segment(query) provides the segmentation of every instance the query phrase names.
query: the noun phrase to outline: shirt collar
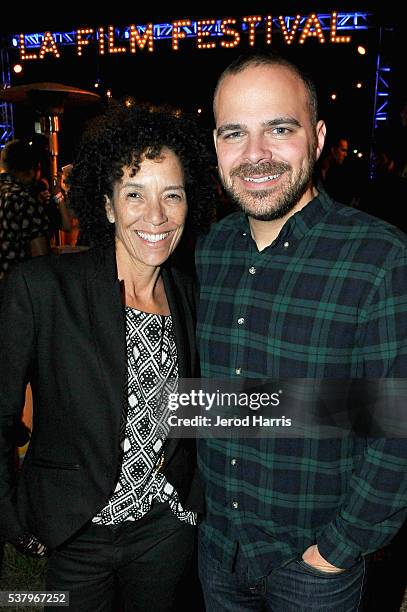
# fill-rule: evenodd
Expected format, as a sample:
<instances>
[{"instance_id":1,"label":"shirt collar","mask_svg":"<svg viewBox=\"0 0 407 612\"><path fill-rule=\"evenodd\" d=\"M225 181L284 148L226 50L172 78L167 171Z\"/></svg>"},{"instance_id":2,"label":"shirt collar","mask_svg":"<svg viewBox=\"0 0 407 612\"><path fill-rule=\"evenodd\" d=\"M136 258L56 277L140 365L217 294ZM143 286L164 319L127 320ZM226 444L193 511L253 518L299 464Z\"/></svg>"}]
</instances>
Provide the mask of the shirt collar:
<instances>
[{"instance_id":1,"label":"shirt collar","mask_svg":"<svg viewBox=\"0 0 407 612\"><path fill-rule=\"evenodd\" d=\"M290 237L291 241L294 240L298 241L302 238L307 235L310 230L332 209L333 204L332 200L322 188L316 196L300 210L290 217L283 226L277 238L273 243L274 245L284 239ZM247 215L243 214L240 217L239 230L244 235L251 235L250 227Z\"/></svg>"}]
</instances>

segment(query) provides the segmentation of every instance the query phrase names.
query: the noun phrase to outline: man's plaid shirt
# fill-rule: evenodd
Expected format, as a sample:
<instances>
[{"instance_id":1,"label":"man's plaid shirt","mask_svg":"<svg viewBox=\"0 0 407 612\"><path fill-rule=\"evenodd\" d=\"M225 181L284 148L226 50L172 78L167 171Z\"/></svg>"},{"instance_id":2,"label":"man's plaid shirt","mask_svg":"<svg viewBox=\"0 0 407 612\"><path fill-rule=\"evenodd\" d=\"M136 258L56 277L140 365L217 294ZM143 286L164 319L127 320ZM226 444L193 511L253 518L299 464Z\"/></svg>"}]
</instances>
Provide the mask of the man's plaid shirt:
<instances>
[{"instance_id":1,"label":"man's plaid shirt","mask_svg":"<svg viewBox=\"0 0 407 612\"><path fill-rule=\"evenodd\" d=\"M334 202L322 191L317 197L287 221L276 240L260 253L257 249L246 217L243 213L232 214L214 226L197 247L197 268L200 287L200 302L198 318L198 343L203 377L218 378L349 378L407 377L407 236L392 226L356 210ZM309 545L317 543L321 553L330 563L343 568L350 567L361 555L376 550L390 541L405 519L407 502L407 440L366 439L350 437L333 440L274 438L258 440L243 439L231 441L216 439L199 441L199 464L204 478L207 512L202 528L210 554L231 569L238 542L255 577L266 575L271 569L300 556Z\"/></svg>"}]
</instances>

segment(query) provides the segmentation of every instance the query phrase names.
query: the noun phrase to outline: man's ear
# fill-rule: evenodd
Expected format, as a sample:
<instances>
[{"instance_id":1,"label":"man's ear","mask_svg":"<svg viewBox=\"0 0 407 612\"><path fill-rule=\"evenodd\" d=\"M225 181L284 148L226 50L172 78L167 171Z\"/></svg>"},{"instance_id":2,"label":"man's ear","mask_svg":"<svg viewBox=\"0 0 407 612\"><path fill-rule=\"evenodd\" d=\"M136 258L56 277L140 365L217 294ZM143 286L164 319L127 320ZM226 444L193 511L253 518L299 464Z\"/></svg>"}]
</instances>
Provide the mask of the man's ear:
<instances>
[{"instance_id":1,"label":"man's ear","mask_svg":"<svg viewBox=\"0 0 407 612\"><path fill-rule=\"evenodd\" d=\"M105 209L107 218L110 223L115 223L115 219L114 210L110 200L107 195L104 196L105 202Z\"/></svg>"},{"instance_id":2,"label":"man's ear","mask_svg":"<svg viewBox=\"0 0 407 612\"><path fill-rule=\"evenodd\" d=\"M325 121L320 120L317 124L316 129L317 149L316 154L316 158L317 160L320 156L322 152L324 146L326 135L326 126L324 122Z\"/></svg>"}]
</instances>

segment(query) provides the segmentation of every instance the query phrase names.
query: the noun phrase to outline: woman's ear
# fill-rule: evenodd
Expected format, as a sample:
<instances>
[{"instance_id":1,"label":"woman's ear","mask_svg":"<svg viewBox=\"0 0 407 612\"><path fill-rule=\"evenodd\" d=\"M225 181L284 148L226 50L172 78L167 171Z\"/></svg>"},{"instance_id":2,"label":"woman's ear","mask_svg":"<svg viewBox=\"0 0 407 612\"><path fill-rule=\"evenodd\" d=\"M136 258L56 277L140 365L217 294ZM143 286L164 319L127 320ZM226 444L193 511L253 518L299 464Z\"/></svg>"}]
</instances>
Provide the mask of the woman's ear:
<instances>
[{"instance_id":1,"label":"woman's ear","mask_svg":"<svg viewBox=\"0 0 407 612\"><path fill-rule=\"evenodd\" d=\"M105 209L107 218L110 223L115 223L115 219L114 210L110 200L107 195L104 196L105 202Z\"/></svg>"}]
</instances>

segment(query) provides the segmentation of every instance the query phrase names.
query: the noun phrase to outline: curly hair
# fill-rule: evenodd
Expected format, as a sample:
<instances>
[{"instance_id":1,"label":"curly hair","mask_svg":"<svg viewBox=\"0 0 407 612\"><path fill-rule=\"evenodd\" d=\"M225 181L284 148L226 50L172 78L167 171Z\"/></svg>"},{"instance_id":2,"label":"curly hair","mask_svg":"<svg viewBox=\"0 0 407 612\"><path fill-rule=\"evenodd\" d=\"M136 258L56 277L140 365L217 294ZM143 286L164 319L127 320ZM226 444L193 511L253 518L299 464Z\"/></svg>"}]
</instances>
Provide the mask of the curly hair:
<instances>
[{"instance_id":1,"label":"curly hair","mask_svg":"<svg viewBox=\"0 0 407 612\"><path fill-rule=\"evenodd\" d=\"M180 160L184 172L188 211L186 229L190 237L206 231L213 218L215 207L214 171L215 163L208 132L190 117L176 115L169 111L135 107L128 107L115 103L102 115L89 124L80 146L69 177L69 204L78 217L82 236L92 246L106 246L114 241L114 225L108 222L105 210L105 196L112 197L114 184L123 177L123 167L131 168L134 176L138 170L143 157L150 159L157 159L164 147L173 151Z\"/></svg>"}]
</instances>

